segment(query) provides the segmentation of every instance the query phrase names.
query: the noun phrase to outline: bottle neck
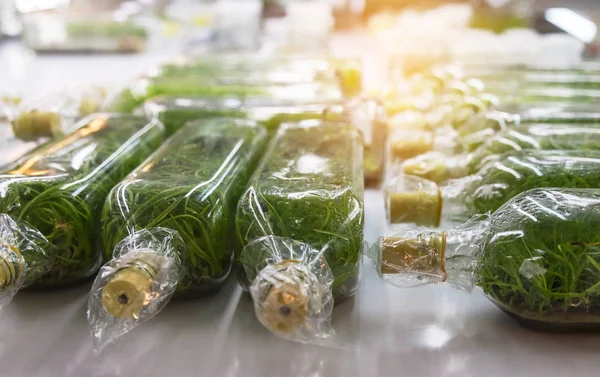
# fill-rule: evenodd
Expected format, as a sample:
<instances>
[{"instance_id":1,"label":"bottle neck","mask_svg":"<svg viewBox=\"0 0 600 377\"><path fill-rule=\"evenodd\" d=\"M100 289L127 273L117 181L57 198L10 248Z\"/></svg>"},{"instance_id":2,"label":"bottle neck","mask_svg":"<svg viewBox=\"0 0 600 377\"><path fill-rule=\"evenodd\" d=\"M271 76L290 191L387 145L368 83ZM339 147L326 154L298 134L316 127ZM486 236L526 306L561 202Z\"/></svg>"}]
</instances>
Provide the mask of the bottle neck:
<instances>
[{"instance_id":1,"label":"bottle neck","mask_svg":"<svg viewBox=\"0 0 600 377\"><path fill-rule=\"evenodd\" d=\"M435 284L445 282L447 277L445 262L446 242L446 232L427 232L418 234L413 237L397 236L390 236L382 237L379 242L379 273L387 280L403 287L410 287L428 284Z\"/></svg>"},{"instance_id":2,"label":"bottle neck","mask_svg":"<svg viewBox=\"0 0 600 377\"><path fill-rule=\"evenodd\" d=\"M256 316L265 327L279 337L300 341L313 341L328 337L331 332L330 323L333 306L332 284L334 279L333 274L322 252L314 249L307 244L280 237L266 236L249 243L242 251L240 258L247 276L251 280L250 290L254 303Z\"/></svg>"},{"instance_id":3,"label":"bottle neck","mask_svg":"<svg viewBox=\"0 0 600 377\"><path fill-rule=\"evenodd\" d=\"M445 282L459 289L471 291L475 281L475 273L478 256L483 237L489 229L489 215L478 215L459 227L443 232L424 231L417 229L406 229L394 235L382 237L371 249L370 256L375 262L379 273L386 282L399 287L406 288Z\"/></svg>"}]
</instances>

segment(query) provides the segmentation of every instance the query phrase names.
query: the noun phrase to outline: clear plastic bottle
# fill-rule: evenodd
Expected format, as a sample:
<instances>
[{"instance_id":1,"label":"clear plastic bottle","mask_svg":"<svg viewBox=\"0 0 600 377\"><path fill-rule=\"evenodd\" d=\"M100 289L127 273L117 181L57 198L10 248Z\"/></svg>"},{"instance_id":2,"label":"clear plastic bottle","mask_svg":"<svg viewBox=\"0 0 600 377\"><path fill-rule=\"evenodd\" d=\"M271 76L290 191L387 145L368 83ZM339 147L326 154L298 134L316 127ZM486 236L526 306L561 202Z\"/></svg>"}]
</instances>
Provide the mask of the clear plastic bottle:
<instances>
[{"instance_id":1,"label":"clear plastic bottle","mask_svg":"<svg viewBox=\"0 0 600 377\"><path fill-rule=\"evenodd\" d=\"M437 182L442 182L449 179L465 177L476 172L484 165L491 160L496 160L498 155L509 152L529 149L542 150L596 150L600 144L600 127L594 124L559 124L545 123L533 124L520 124L500 132L488 139L471 153L451 156L437 152L428 153L405 161L402 165L402 172L421 177Z\"/></svg>"},{"instance_id":2,"label":"clear plastic bottle","mask_svg":"<svg viewBox=\"0 0 600 377\"><path fill-rule=\"evenodd\" d=\"M157 151L112 190L105 203L101 218L103 255L106 263L95 281L89 303L89 322L99 348L157 314L169 301L172 296L192 298L212 293L223 286L232 269L232 244L236 206L268 140L266 129L254 121L232 118L216 118L191 122L172 137Z\"/></svg>"},{"instance_id":3,"label":"clear plastic bottle","mask_svg":"<svg viewBox=\"0 0 600 377\"><path fill-rule=\"evenodd\" d=\"M458 289L469 292L478 285L490 300L512 317L527 326L548 330L565 331L600 329L600 304L597 293L600 283L600 239L600 191L596 189L561 189L541 188L525 192L512 199L491 215L479 215L462 225L446 232L423 229L407 229L392 235L380 238L370 249L370 255L383 279L390 284L404 288L428 284L447 283Z\"/></svg>"},{"instance_id":4,"label":"clear plastic bottle","mask_svg":"<svg viewBox=\"0 0 600 377\"><path fill-rule=\"evenodd\" d=\"M319 338L323 335L318 327L313 329L311 320L301 321L282 332L277 323L286 323L291 315L307 319L312 318L312 296L319 292L316 302L340 301L352 296L358 287L363 243L364 199L362 144L357 129L348 123L309 120L284 125L269 145L261 163L239 203L236 218L236 257L238 264L238 281L253 294L257 315L274 334L302 341ZM300 293L289 297L299 296L308 303L298 308L299 314L284 308L280 311L273 302L293 291ZM315 276L307 274L313 267L304 265L304 261L312 261L321 272ZM262 296L271 290L280 291L282 295ZM322 306L315 306L316 316L322 318ZM321 280L318 275L329 269L327 280ZM283 238L282 242L271 242L269 236ZM282 278L271 279L271 270ZM286 257L292 252L299 255L292 258ZM261 242L267 242L267 247L261 247ZM302 308L310 309L305 315Z\"/></svg>"},{"instance_id":5,"label":"clear plastic bottle","mask_svg":"<svg viewBox=\"0 0 600 377\"><path fill-rule=\"evenodd\" d=\"M449 181L438 187L435 183L415 176L397 176L390 181L385 190L385 199L389 224L411 223L428 226L438 226L442 220L459 221L476 214L495 211L507 201L517 195L530 189L542 187L587 188L600 188L600 152L596 150L581 151L573 150L544 151L538 150L522 150L499 155L497 159L486 164L474 174L466 177Z\"/></svg>"}]
</instances>

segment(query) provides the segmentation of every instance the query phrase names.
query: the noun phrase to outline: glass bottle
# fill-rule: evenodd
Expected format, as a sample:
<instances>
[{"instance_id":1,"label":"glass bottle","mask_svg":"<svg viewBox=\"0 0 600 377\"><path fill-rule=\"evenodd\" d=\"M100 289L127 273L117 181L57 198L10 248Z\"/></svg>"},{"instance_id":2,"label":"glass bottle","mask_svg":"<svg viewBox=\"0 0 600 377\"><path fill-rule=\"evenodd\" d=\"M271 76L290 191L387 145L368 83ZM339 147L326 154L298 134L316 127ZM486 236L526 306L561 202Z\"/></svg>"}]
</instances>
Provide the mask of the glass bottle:
<instances>
[{"instance_id":1,"label":"glass bottle","mask_svg":"<svg viewBox=\"0 0 600 377\"><path fill-rule=\"evenodd\" d=\"M561 189L541 188L524 192L509 201L491 215L479 215L462 225L446 232L421 229L406 229L401 232L381 238L371 247L370 254L379 273L386 282L402 288L445 282L458 289L469 292L478 285L490 300L509 315L525 325L550 330L570 330L597 329L600 325L600 313L597 292L600 286L600 217L600 191L596 189Z\"/></svg>"}]
</instances>

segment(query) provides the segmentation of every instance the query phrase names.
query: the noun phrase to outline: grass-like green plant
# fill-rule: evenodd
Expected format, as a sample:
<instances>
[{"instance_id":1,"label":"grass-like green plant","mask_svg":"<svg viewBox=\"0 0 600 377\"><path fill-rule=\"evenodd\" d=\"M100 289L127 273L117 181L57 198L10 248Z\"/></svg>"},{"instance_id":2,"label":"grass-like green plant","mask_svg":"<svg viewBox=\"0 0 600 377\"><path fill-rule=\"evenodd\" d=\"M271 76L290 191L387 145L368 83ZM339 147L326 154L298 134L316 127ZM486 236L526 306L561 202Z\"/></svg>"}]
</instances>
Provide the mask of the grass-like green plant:
<instances>
[{"instance_id":1,"label":"grass-like green plant","mask_svg":"<svg viewBox=\"0 0 600 377\"><path fill-rule=\"evenodd\" d=\"M143 164L111 191L102 214L102 235L104 260L110 260L115 245L131 233L143 229L155 227L167 228L177 231L185 241L185 250L181 258L183 265L183 273L177 289L178 294L199 294L220 285L228 275L232 264L232 244L235 209L267 142L267 132L263 127L252 121L230 118L216 118L210 120L191 122L171 138Z\"/></svg>"},{"instance_id":2,"label":"grass-like green plant","mask_svg":"<svg viewBox=\"0 0 600 377\"><path fill-rule=\"evenodd\" d=\"M228 96L222 99L207 97L157 97L146 102L144 106L147 115L157 115L165 125L169 133L174 133L190 120L227 116L236 117L244 117L260 122L271 132L275 132L281 123L299 121L309 119L321 119L325 117L333 120L341 116L342 109L337 106L331 106L333 102L294 105L268 98L247 98L235 96Z\"/></svg>"},{"instance_id":3,"label":"grass-like green plant","mask_svg":"<svg viewBox=\"0 0 600 377\"><path fill-rule=\"evenodd\" d=\"M363 171L362 146L356 130L348 124L310 120L282 127L272 141L247 190L240 200L236 218L236 254L238 262L242 248L253 240L266 235L275 235L306 243L318 250L323 250L334 275L334 296L339 299L349 297L357 289L363 238L364 211L363 206ZM256 255L253 261L251 257L244 260L253 271L267 263L264 255ZM238 268L240 283L247 287L249 283L243 268Z\"/></svg>"},{"instance_id":4,"label":"grass-like green plant","mask_svg":"<svg viewBox=\"0 0 600 377\"><path fill-rule=\"evenodd\" d=\"M124 90L113 100L110 106L113 110L123 112L131 112L140 106L145 100L157 96L207 97L224 98L231 96L244 98L253 97L272 98L292 104L313 103L318 99L328 101L338 101L344 98L340 88L336 85L317 83L311 83L291 85L274 85L268 82L256 82L251 84L241 81L220 82L212 78L195 76L189 77L168 77L145 78L140 80L131 87Z\"/></svg>"},{"instance_id":5,"label":"grass-like green plant","mask_svg":"<svg viewBox=\"0 0 600 377\"><path fill-rule=\"evenodd\" d=\"M534 189L517 196L493 214L488 234L482 243L477 271L478 283L487 295L502 308L518 318L563 327L584 325L597 325L600 321L600 190Z\"/></svg>"},{"instance_id":6,"label":"grass-like green plant","mask_svg":"<svg viewBox=\"0 0 600 377\"><path fill-rule=\"evenodd\" d=\"M510 199L521 193L531 189L545 187L578 188L600 188L600 150L578 151L580 150L552 151L526 150L506 154L497 161L487 164L475 175L464 180L466 184L460 195L467 204L471 214L491 212L495 211Z\"/></svg>"},{"instance_id":7,"label":"grass-like green plant","mask_svg":"<svg viewBox=\"0 0 600 377\"><path fill-rule=\"evenodd\" d=\"M87 38L104 37L113 38L134 37L146 39L148 35L146 29L131 22L120 22L98 21L91 21L89 22L69 22L67 25L67 34L73 38Z\"/></svg>"},{"instance_id":8,"label":"grass-like green plant","mask_svg":"<svg viewBox=\"0 0 600 377\"><path fill-rule=\"evenodd\" d=\"M100 262L100 252L97 246L98 220L104 202L111 188L152 153L166 138L164 127L159 121L148 122L146 118L126 115L96 114L85 119L77 131L63 139L49 143L31 153L0 174L0 184L3 194L0 200L0 212L26 221L45 236L57 249L57 260L51 271L35 284L39 286L54 286L88 277L96 271Z\"/></svg>"}]
</instances>

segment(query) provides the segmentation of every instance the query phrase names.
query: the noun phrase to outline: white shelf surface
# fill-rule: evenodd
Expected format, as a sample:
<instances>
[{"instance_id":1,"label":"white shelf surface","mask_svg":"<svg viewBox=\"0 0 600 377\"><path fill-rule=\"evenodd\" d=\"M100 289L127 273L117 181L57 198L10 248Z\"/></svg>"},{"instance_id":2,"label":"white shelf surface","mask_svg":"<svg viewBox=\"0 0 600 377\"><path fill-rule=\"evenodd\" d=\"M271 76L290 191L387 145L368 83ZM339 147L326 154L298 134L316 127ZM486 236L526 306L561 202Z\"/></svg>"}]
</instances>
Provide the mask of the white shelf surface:
<instances>
[{"instance_id":1,"label":"white shelf surface","mask_svg":"<svg viewBox=\"0 0 600 377\"><path fill-rule=\"evenodd\" d=\"M296 376L319 377L433 376L438 377L508 377L597 376L600 369L600 336L592 334L567 335L545 334L521 328L486 299L479 290L469 295L446 286L432 286L407 290L396 289L380 281L371 263L365 260L361 285L355 297L337 306L332 323L338 334L335 346L328 347L299 344L278 339L263 328L255 318L251 299L240 291L233 279L217 294L201 299L171 302L163 312L125 336L99 356L95 355L86 319L87 297L91 282L79 287L49 291L26 291L19 293L11 305L0 312L0 376L23 377L159 377L171 376L276 377ZM115 82L133 77L162 58L142 56L91 58L87 57L48 56L29 63L35 68L24 75L28 91L61 84L89 81L91 72L93 81L111 80ZM368 190L366 194L366 239L372 241L380 234L384 220L382 197L380 191ZM0 69L17 55L7 56L6 44L0 51Z\"/></svg>"}]
</instances>

